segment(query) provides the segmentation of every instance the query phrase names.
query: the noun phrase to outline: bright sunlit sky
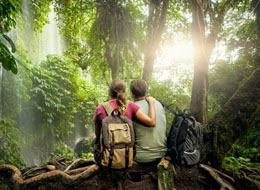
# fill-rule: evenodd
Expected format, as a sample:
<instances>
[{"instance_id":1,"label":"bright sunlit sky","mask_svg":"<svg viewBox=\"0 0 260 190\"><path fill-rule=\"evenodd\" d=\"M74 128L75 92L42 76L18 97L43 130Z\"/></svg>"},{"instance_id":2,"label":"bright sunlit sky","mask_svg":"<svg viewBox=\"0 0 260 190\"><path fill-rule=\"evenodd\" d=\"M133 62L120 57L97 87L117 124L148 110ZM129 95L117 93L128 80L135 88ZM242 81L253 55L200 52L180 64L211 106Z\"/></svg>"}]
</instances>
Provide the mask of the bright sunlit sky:
<instances>
[{"instance_id":1,"label":"bright sunlit sky","mask_svg":"<svg viewBox=\"0 0 260 190\"><path fill-rule=\"evenodd\" d=\"M192 79L193 75L193 51L191 38L183 34L179 34L172 31L171 24L167 25L169 26L167 32L171 33L172 39L165 39L161 46L161 50L157 53L157 58L155 62L153 76L160 81L170 79L174 82L178 83L184 73L190 74ZM210 63L216 62L218 60L223 60L233 62L238 59L239 53L238 54L239 48L235 49L227 54L227 48L224 41L218 41L211 55ZM252 13L249 13L241 16L240 20L237 20L236 26L241 25L248 20L254 20L256 16ZM228 28L235 24L233 19L226 19L224 23L223 28L227 27ZM233 11L231 11L228 18L233 18L231 14L239 14ZM215 66L209 63L209 68L210 70ZM187 15L188 20L191 22L191 15Z\"/></svg>"},{"instance_id":2,"label":"bright sunlit sky","mask_svg":"<svg viewBox=\"0 0 260 190\"><path fill-rule=\"evenodd\" d=\"M171 78L174 80L175 77L175 79L179 76L171 76L177 74L181 72L181 70L192 70L193 66L192 65L192 61L193 53L192 46L191 42L185 41L179 41L175 42L169 43L167 45L163 46L158 54L157 58L155 63L154 70L155 77L159 80L165 80ZM158 72L156 71L160 71L160 73Z\"/></svg>"},{"instance_id":3,"label":"bright sunlit sky","mask_svg":"<svg viewBox=\"0 0 260 190\"><path fill-rule=\"evenodd\" d=\"M178 78L185 72L185 73L189 73L193 75L193 51L192 44L191 40L173 40L169 42L166 43L168 44L163 45L158 53L157 58L155 62L154 69L154 77L158 79L160 81L165 80L170 78L175 82L179 82ZM211 58L211 62L218 60L218 59L227 60L228 58L226 54L226 48L225 44L220 42L216 46L212 54ZM237 57L234 55L233 60Z\"/></svg>"},{"instance_id":4,"label":"bright sunlit sky","mask_svg":"<svg viewBox=\"0 0 260 190\"><path fill-rule=\"evenodd\" d=\"M178 75L184 71L193 71L193 66L192 62L193 54L192 44L191 41L186 41L182 40L176 41L178 40L173 40L169 42L166 42L168 43L162 45L161 49L158 53L157 58L155 62L154 69L154 76L160 81L165 80L170 78L174 81L178 82Z\"/></svg>"}]
</instances>

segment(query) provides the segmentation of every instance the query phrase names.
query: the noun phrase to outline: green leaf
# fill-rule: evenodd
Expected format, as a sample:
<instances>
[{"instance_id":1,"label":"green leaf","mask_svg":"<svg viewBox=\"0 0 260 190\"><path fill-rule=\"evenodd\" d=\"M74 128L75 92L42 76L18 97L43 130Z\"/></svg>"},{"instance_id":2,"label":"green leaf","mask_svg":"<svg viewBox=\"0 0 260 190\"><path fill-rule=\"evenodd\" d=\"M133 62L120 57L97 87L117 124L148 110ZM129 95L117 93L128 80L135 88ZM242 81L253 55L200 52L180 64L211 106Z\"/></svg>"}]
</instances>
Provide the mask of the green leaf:
<instances>
[{"instance_id":1,"label":"green leaf","mask_svg":"<svg viewBox=\"0 0 260 190\"><path fill-rule=\"evenodd\" d=\"M3 37L8 41L11 46L12 49L12 53L15 53L16 52L16 48L14 43L13 42L7 35L3 34Z\"/></svg>"},{"instance_id":2,"label":"green leaf","mask_svg":"<svg viewBox=\"0 0 260 190\"><path fill-rule=\"evenodd\" d=\"M2 61L2 64L5 70L6 69L7 71L11 70L11 68L10 59L9 59L5 57Z\"/></svg>"},{"instance_id":3,"label":"green leaf","mask_svg":"<svg viewBox=\"0 0 260 190\"><path fill-rule=\"evenodd\" d=\"M14 58L11 60L11 71L15 74L19 73L18 72L18 70L16 62Z\"/></svg>"},{"instance_id":4,"label":"green leaf","mask_svg":"<svg viewBox=\"0 0 260 190\"><path fill-rule=\"evenodd\" d=\"M0 47L3 53L5 54L9 54L10 56L11 53L8 48L7 46L0 42Z\"/></svg>"}]
</instances>

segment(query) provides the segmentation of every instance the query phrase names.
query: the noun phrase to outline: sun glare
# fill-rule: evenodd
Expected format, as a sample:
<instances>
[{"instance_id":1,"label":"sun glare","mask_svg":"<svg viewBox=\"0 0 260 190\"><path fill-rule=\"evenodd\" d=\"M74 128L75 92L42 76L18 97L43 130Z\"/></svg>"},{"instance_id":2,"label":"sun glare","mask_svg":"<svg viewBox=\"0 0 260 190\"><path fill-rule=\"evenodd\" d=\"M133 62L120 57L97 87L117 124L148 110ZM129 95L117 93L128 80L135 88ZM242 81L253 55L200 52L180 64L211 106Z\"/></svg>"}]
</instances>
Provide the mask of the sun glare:
<instances>
[{"instance_id":1,"label":"sun glare","mask_svg":"<svg viewBox=\"0 0 260 190\"><path fill-rule=\"evenodd\" d=\"M174 56L178 59L192 59L193 56L192 45L191 43L179 43L181 44L176 44L176 45L172 47L172 49Z\"/></svg>"},{"instance_id":2,"label":"sun glare","mask_svg":"<svg viewBox=\"0 0 260 190\"><path fill-rule=\"evenodd\" d=\"M193 63L192 65L193 54L192 43L190 42L185 41L182 41L173 43L164 46L158 54L155 64L155 69L154 76L159 80L166 80L170 78L174 81L178 81L179 75L184 72L186 71L193 72Z\"/></svg>"},{"instance_id":3,"label":"sun glare","mask_svg":"<svg viewBox=\"0 0 260 190\"><path fill-rule=\"evenodd\" d=\"M171 45L165 46L161 49L161 51L158 56L158 58L156 62L156 65L160 67L160 66L164 67L178 62L178 64L192 60L193 55L192 44L189 42L180 42Z\"/></svg>"}]
</instances>

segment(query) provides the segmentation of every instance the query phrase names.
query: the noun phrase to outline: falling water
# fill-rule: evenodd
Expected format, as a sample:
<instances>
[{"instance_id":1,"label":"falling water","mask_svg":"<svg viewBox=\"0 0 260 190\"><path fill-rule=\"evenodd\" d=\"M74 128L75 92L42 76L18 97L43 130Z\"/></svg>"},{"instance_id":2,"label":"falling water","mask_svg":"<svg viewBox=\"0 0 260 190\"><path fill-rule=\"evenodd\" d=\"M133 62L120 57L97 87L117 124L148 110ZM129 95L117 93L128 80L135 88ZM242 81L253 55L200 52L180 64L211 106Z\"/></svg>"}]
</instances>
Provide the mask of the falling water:
<instances>
[{"instance_id":1,"label":"falling water","mask_svg":"<svg viewBox=\"0 0 260 190\"><path fill-rule=\"evenodd\" d=\"M50 23L45 25L41 34L39 34L38 42L39 52L39 57L38 61L40 62L40 61L45 59L47 54L48 55L51 54L62 55L62 39L57 26L57 22L55 19L55 13L52 5L51 7L51 11L49 15L49 19Z\"/></svg>"},{"instance_id":2,"label":"falling water","mask_svg":"<svg viewBox=\"0 0 260 190\"><path fill-rule=\"evenodd\" d=\"M55 19L55 13L52 5L51 7L51 11L49 14L49 23L44 26L42 30L42 33L35 35L32 26L32 14L29 7L28 0L24 0L22 8L25 16L23 17L24 21L23 41L25 46L28 51L28 56L33 64L39 64L43 60L45 60L47 55L52 54L61 55L63 54L62 41L62 37L58 30L57 23ZM26 163L27 166L35 165L39 165L42 159L38 154L33 152L28 145L33 143L27 141L31 139L33 135L37 133L39 123L35 119L35 114L33 110L26 110L26 114L22 113L17 119L18 127L21 126L22 131L21 132L23 138L25 142L24 146L22 147L21 154ZM50 134L49 139L53 143L54 138Z\"/></svg>"},{"instance_id":3,"label":"falling water","mask_svg":"<svg viewBox=\"0 0 260 190\"><path fill-rule=\"evenodd\" d=\"M43 28L42 33L35 35L32 27L33 25L32 23L33 19L32 14L30 10L28 0L24 0L22 8L23 12L23 29L19 29L19 24L17 26L18 28L13 30L11 33L11 38L15 39L18 34L22 35L22 39L20 39L26 50L28 50L28 56L33 64L39 64L43 60L45 60L47 55L51 54L62 55L63 53L63 39L61 35L57 26L57 22L55 19L55 13L52 5L51 7L51 11L49 15L49 24L46 24ZM32 151L28 145L33 143L28 141L34 138L31 137L36 134L40 129L38 121L37 122L35 118L35 114L34 110L24 110L17 118L17 127L21 129L22 138L24 139L25 143L22 147L21 154L26 163L27 166L38 165L43 161L41 157L36 153ZM74 135L70 140L69 145L74 146L76 141L80 139L85 139L86 136L93 133L93 131L80 127L76 125L73 131ZM0 65L0 98L2 92L1 88L2 84L3 70L2 65ZM50 135L50 142L54 142L52 135ZM19 80L19 74L15 77ZM90 76L87 76L88 80L90 80ZM33 146L37 146L34 143Z\"/></svg>"}]
</instances>

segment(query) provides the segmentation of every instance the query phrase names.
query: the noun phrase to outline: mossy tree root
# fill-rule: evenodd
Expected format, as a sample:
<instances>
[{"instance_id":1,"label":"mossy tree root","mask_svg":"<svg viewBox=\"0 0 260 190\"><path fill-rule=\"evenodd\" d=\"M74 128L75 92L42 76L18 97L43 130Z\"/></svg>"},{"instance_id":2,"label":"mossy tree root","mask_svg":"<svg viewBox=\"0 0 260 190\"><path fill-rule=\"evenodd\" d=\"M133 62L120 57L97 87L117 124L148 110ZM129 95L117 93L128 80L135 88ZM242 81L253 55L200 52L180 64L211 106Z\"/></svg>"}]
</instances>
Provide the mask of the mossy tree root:
<instances>
[{"instance_id":1,"label":"mossy tree root","mask_svg":"<svg viewBox=\"0 0 260 190\"><path fill-rule=\"evenodd\" d=\"M213 179L215 179L215 180L220 186L220 190L235 190L235 188L226 180L225 179L227 179L233 182L234 182L234 179L229 176L228 176L217 170L209 166L202 164L200 164L200 168L201 168L208 172ZM219 174L223 176L224 177L226 178L224 179L223 178L219 176Z\"/></svg>"},{"instance_id":2,"label":"mossy tree root","mask_svg":"<svg viewBox=\"0 0 260 190\"><path fill-rule=\"evenodd\" d=\"M0 174L7 178L9 177L11 184L11 189L17 190L22 189L26 189L26 187L31 187L29 188L36 187L41 185L45 185L46 181L51 181L60 182L68 184L73 184L79 181L84 179L88 179L98 172L100 167L95 164L89 167L84 171L78 174L74 175L71 176L62 171L60 171L56 170L41 174L37 176L24 180L23 180L21 172L14 166L6 164L2 164L4 165L0 165ZM9 176L4 176L7 175Z\"/></svg>"}]
</instances>

